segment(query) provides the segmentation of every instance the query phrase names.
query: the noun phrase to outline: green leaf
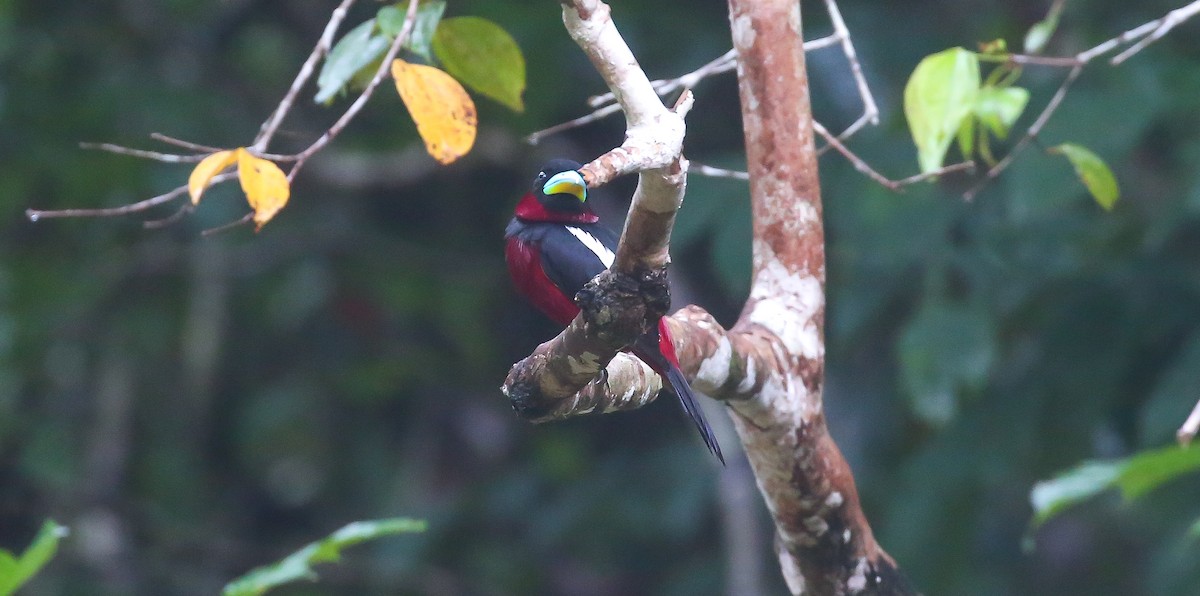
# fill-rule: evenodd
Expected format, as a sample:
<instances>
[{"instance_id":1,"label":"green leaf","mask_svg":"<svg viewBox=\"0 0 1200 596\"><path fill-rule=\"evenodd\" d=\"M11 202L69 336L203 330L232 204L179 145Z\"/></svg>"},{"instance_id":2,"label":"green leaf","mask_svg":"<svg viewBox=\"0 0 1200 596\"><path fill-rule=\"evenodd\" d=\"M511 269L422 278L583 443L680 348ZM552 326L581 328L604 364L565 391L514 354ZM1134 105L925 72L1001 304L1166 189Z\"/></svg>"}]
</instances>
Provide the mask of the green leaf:
<instances>
[{"instance_id":1,"label":"green leaf","mask_svg":"<svg viewBox=\"0 0 1200 596\"><path fill-rule=\"evenodd\" d=\"M1137 499L1165 483L1183 475L1200 469L1200 449L1190 449L1172 445L1162 449L1142 452L1128 459L1117 482L1125 499L1132 501Z\"/></svg>"},{"instance_id":2,"label":"green leaf","mask_svg":"<svg viewBox=\"0 0 1200 596\"><path fill-rule=\"evenodd\" d=\"M0 596L8 596L21 587L41 569L55 554L59 540L68 534L68 529L51 520L46 520L31 544L20 557L16 558L6 551L0 550Z\"/></svg>"},{"instance_id":3,"label":"green leaf","mask_svg":"<svg viewBox=\"0 0 1200 596\"><path fill-rule=\"evenodd\" d=\"M1143 452L1126 459L1107 462L1085 462L1053 479L1037 483L1030 494L1035 513L1032 524L1035 528L1067 508L1112 488L1119 488L1126 502L1135 500L1165 483L1188 473L1200 470L1200 449L1172 446Z\"/></svg>"},{"instance_id":4,"label":"green leaf","mask_svg":"<svg viewBox=\"0 0 1200 596\"><path fill-rule=\"evenodd\" d=\"M390 42L387 37L377 32L375 27L376 21L372 19L361 24L350 31L333 47L326 59L317 80L318 92L314 99L316 103L327 104L346 87L347 83L361 70L379 62L379 58L385 54Z\"/></svg>"},{"instance_id":5,"label":"green leaf","mask_svg":"<svg viewBox=\"0 0 1200 596\"><path fill-rule=\"evenodd\" d=\"M1111 210L1119 197L1119 188L1115 177L1109 168L1101 158L1085 147L1071 143L1064 143L1048 149L1048 153L1062 154L1070 161L1076 173L1098 204L1106 210Z\"/></svg>"},{"instance_id":6,"label":"green leaf","mask_svg":"<svg viewBox=\"0 0 1200 596\"><path fill-rule=\"evenodd\" d=\"M300 580L316 581L317 576L311 565L316 563L335 562L340 558L341 550L355 544L385 536L404 533L423 532L426 528L426 522L407 518L392 518L381 520L353 522L338 530L326 538L310 544L275 564L258 568L227 584L223 591L223 596L256 596L281 585Z\"/></svg>"},{"instance_id":7,"label":"green leaf","mask_svg":"<svg viewBox=\"0 0 1200 596\"><path fill-rule=\"evenodd\" d=\"M956 47L928 56L921 61L911 75L905 88L904 110L914 142L917 148L919 165L922 172L934 171L941 167L947 150L952 139L960 129L962 121L970 114L980 87L980 73L977 55L962 48Z\"/></svg>"},{"instance_id":8,"label":"green leaf","mask_svg":"<svg viewBox=\"0 0 1200 596\"><path fill-rule=\"evenodd\" d=\"M1030 497L1035 513L1032 523L1036 528L1070 506L1075 505L1111 488L1121 472L1121 462L1086 462L1050 480L1039 482L1033 487Z\"/></svg>"},{"instance_id":9,"label":"green leaf","mask_svg":"<svg viewBox=\"0 0 1200 596\"><path fill-rule=\"evenodd\" d=\"M1026 34L1024 41L1024 51L1028 54L1039 54L1053 35L1058 25L1060 15L1066 2L1054 2L1046 18L1033 25Z\"/></svg>"},{"instance_id":10,"label":"green leaf","mask_svg":"<svg viewBox=\"0 0 1200 596\"><path fill-rule=\"evenodd\" d=\"M973 110L980 123L987 127L995 136L1001 139L1006 138L1013 125L1022 113L1029 99L1029 93L1026 89L1017 87L999 87L984 86L979 92Z\"/></svg>"},{"instance_id":11,"label":"green leaf","mask_svg":"<svg viewBox=\"0 0 1200 596\"><path fill-rule=\"evenodd\" d=\"M975 130L976 118L968 117L963 119L957 134L958 147L964 159L968 160L972 159L974 151Z\"/></svg>"},{"instance_id":12,"label":"green leaf","mask_svg":"<svg viewBox=\"0 0 1200 596\"><path fill-rule=\"evenodd\" d=\"M404 48L428 61L432 61L431 50L432 39L444 12L446 5L445 0L427 0L420 3L417 9L413 28L404 44ZM382 7L375 18L380 31L390 39L395 39L402 29L408 11L408 3L399 3L394 5Z\"/></svg>"},{"instance_id":13,"label":"green leaf","mask_svg":"<svg viewBox=\"0 0 1200 596\"><path fill-rule=\"evenodd\" d=\"M479 17L458 17L441 20L433 39L433 52L448 72L464 84L485 96L497 101L515 111L520 112L524 109L522 97L526 82L525 62L520 49L510 35L495 23Z\"/></svg>"}]
</instances>

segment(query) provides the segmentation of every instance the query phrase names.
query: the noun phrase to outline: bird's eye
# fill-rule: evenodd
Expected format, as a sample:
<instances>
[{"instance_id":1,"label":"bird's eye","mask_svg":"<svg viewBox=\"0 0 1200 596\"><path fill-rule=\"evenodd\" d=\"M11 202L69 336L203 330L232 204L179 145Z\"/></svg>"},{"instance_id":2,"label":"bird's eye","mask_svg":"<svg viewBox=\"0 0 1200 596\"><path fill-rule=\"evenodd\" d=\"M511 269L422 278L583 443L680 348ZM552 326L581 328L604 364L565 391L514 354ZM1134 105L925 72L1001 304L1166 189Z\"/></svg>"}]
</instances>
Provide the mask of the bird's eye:
<instances>
[{"instance_id":1,"label":"bird's eye","mask_svg":"<svg viewBox=\"0 0 1200 596\"><path fill-rule=\"evenodd\" d=\"M547 178L547 174L544 172L539 172L538 176L537 177L538 180L542 180Z\"/></svg>"}]
</instances>

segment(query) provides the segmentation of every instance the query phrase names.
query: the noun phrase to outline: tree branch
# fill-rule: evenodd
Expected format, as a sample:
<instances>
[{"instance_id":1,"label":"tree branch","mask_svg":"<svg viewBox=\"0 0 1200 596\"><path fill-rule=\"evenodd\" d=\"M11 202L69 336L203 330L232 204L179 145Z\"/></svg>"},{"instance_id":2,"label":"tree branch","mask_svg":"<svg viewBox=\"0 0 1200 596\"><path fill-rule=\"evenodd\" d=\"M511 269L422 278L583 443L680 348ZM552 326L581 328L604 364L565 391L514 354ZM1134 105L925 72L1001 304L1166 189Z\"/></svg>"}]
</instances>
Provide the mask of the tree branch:
<instances>
[{"instance_id":1,"label":"tree branch","mask_svg":"<svg viewBox=\"0 0 1200 596\"><path fill-rule=\"evenodd\" d=\"M537 421L599 410L603 411L643 405L657 395L656 375L624 358L609 366L617 352L625 348L664 314L670 298L666 294L665 276L670 232L686 186L687 161L681 155L685 127L683 118L691 105L691 94L685 92L672 110L664 106L612 21L609 6L596 0L579 0L563 3L563 22L569 34L584 51L613 92L627 120L626 142L585 165L581 170L590 187L598 187L623 174L639 171L639 180L611 270L597 278L577 298L582 311L565 330L512 368L502 388L520 414ZM601 380L593 380L606 366L610 367Z\"/></svg>"},{"instance_id":2,"label":"tree branch","mask_svg":"<svg viewBox=\"0 0 1200 596\"><path fill-rule=\"evenodd\" d=\"M696 389L726 401L732 409L735 424L776 525L781 565L791 590L796 594L909 593L891 558L878 546L860 506L851 471L826 429L821 397L824 374L823 330L825 262L819 185L798 4L791 0L729 0L734 46L741 60L738 76L746 141L754 224L752 291L738 323L728 332L699 307L686 307L667 319L680 363ZM666 262L671 227L686 184L687 161L680 156L687 93L674 112L666 109L613 26L607 5L597 1L564 2L564 24L606 81L628 119L627 142L582 168L590 185L596 186L633 169L642 172L613 266L576 297L582 312L565 331L514 366L503 388L520 413L539 420L642 404L657 391L656 376L633 358L612 358L637 326L657 318L659 300L648 289Z\"/></svg>"}]
</instances>

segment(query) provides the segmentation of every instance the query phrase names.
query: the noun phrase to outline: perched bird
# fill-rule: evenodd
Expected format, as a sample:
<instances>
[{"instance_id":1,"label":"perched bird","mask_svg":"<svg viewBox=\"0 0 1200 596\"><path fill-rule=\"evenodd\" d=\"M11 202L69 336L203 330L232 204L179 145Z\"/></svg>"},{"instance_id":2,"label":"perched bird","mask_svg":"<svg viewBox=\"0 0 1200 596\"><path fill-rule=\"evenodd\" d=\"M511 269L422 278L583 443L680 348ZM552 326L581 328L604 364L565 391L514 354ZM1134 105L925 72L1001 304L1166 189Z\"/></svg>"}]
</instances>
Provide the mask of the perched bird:
<instances>
[{"instance_id":1,"label":"perched bird","mask_svg":"<svg viewBox=\"0 0 1200 596\"><path fill-rule=\"evenodd\" d=\"M567 326L579 312L573 297L586 283L612 265L618 239L613 232L599 223L599 218L588 206L586 184L580 172L581 163L559 159L548 162L534 179L531 191L522 197L506 230L506 259L510 275L518 291L537 308L557 324ZM696 426L709 450L724 464L721 449L682 373L664 319L649 330L634 343L630 350L660 375L672 392L677 395L684 409Z\"/></svg>"}]
</instances>

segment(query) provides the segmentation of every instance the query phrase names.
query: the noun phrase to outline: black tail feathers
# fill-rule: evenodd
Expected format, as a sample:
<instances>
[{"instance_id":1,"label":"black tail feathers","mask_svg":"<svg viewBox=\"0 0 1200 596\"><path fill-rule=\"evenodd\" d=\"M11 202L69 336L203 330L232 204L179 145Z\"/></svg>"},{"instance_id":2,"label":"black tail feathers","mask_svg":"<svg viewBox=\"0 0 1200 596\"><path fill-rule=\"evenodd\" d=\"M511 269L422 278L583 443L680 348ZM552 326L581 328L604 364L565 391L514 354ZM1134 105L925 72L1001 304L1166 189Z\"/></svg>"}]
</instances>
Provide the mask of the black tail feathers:
<instances>
[{"instance_id":1,"label":"black tail feathers","mask_svg":"<svg viewBox=\"0 0 1200 596\"><path fill-rule=\"evenodd\" d=\"M699 405L694 394L679 368L668 363L664 377L671 387L672 392L676 394L684 410L691 419L700 433L706 446L712 454L716 456L724 467L725 461L720 446Z\"/></svg>"}]
</instances>

